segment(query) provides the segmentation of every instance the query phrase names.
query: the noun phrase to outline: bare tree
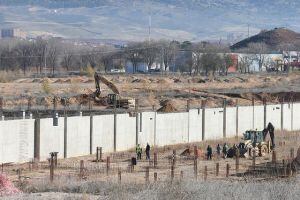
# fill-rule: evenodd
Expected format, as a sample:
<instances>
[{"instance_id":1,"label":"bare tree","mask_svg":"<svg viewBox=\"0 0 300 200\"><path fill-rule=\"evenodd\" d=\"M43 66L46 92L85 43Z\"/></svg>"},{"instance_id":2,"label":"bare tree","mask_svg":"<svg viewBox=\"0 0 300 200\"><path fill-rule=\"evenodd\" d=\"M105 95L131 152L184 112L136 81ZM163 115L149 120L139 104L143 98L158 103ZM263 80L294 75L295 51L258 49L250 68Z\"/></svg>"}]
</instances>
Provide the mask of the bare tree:
<instances>
[{"instance_id":1,"label":"bare tree","mask_svg":"<svg viewBox=\"0 0 300 200\"><path fill-rule=\"evenodd\" d=\"M133 73L136 73L138 69L137 70L138 63L142 62L143 60L143 58L141 52L141 47L140 43L130 43L127 48L125 48L126 59L130 61L132 63L133 69Z\"/></svg>"},{"instance_id":2,"label":"bare tree","mask_svg":"<svg viewBox=\"0 0 300 200\"><path fill-rule=\"evenodd\" d=\"M34 44L34 49L35 61L36 69L37 73L41 73L42 71L42 69L45 63L45 57L47 45L47 42L44 40L38 37Z\"/></svg>"},{"instance_id":3,"label":"bare tree","mask_svg":"<svg viewBox=\"0 0 300 200\"><path fill-rule=\"evenodd\" d=\"M180 47L180 43L175 41L168 41L162 40L157 43L162 46L163 50L163 57L164 71L170 70L171 64L175 62L175 58L177 53L178 53Z\"/></svg>"},{"instance_id":4,"label":"bare tree","mask_svg":"<svg viewBox=\"0 0 300 200\"><path fill-rule=\"evenodd\" d=\"M266 44L264 43L250 43L248 46L249 50L250 51L248 52L253 54L253 60L258 62L259 70L261 72L267 57L266 54L267 52L268 54L268 49Z\"/></svg>"},{"instance_id":5,"label":"bare tree","mask_svg":"<svg viewBox=\"0 0 300 200\"><path fill-rule=\"evenodd\" d=\"M68 50L64 50L64 54L62 58L61 65L64 69L65 68L68 72L73 65L74 61L74 56L72 51Z\"/></svg>"},{"instance_id":6,"label":"bare tree","mask_svg":"<svg viewBox=\"0 0 300 200\"><path fill-rule=\"evenodd\" d=\"M27 71L33 61L33 49L34 47L32 43L28 42L23 42L21 43L15 47L14 51L16 52L17 61L22 69L25 76L26 73L26 69Z\"/></svg>"},{"instance_id":7,"label":"bare tree","mask_svg":"<svg viewBox=\"0 0 300 200\"><path fill-rule=\"evenodd\" d=\"M46 54L47 60L46 58L47 63L50 67L53 75L54 75L56 67L57 67L58 57L58 49L57 45L55 41L50 41L47 49L47 56Z\"/></svg>"},{"instance_id":8,"label":"bare tree","mask_svg":"<svg viewBox=\"0 0 300 200\"><path fill-rule=\"evenodd\" d=\"M142 46L140 50L143 60L147 65L148 69L152 68L151 67L155 62L158 57L159 53L162 53L163 49L161 45L161 48L158 43L153 41L149 42L144 42L141 44Z\"/></svg>"},{"instance_id":9,"label":"bare tree","mask_svg":"<svg viewBox=\"0 0 300 200\"><path fill-rule=\"evenodd\" d=\"M250 67L253 62L253 59L249 56L245 55L241 57L239 62L238 65L238 66L240 73L249 73L250 71Z\"/></svg>"}]
</instances>

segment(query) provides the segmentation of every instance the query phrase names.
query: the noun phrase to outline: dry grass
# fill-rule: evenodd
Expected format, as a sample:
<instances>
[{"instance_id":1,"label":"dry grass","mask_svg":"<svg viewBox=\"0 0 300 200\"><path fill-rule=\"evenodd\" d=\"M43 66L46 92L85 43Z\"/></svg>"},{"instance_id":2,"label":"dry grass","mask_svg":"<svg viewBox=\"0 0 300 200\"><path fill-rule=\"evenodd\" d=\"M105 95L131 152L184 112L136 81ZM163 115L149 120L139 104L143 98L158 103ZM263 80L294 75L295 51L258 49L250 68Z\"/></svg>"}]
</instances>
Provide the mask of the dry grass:
<instances>
[{"instance_id":1,"label":"dry grass","mask_svg":"<svg viewBox=\"0 0 300 200\"><path fill-rule=\"evenodd\" d=\"M90 195L96 195L100 199L143 199L147 200L152 199L154 200L159 199L222 199L227 200L238 199L242 200L265 199L292 199L299 199L300 191L299 179L279 180L274 181L254 182L250 180L238 181L226 181L222 180L218 181L208 181L206 182L194 180L175 181L172 183L169 181L161 182L150 184L120 184L112 182L89 181L83 182L63 178L52 184L48 182L40 181L33 183L23 190L28 193L51 193L55 192L59 195L60 193L77 194L86 194L86 198Z\"/></svg>"},{"instance_id":2,"label":"dry grass","mask_svg":"<svg viewBox=\"0 0 300 200\"><path fill-rule=\"evenodd\" d=\"M0 83L5 83L13 81L18 79L22 77L22 75L17 71L0 71Z\"/></svg>"}]
</instances>

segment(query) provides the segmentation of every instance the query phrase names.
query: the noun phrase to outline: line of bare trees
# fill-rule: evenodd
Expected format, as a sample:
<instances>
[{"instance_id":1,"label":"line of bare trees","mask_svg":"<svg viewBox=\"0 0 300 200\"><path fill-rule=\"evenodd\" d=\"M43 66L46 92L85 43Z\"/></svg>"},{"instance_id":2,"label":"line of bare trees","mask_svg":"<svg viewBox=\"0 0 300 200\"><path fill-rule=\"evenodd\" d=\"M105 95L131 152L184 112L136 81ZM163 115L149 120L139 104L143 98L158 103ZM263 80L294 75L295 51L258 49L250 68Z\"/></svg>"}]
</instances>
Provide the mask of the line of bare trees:
<instances>
[{"instance_id":1,"label":"line of bare trees","mask_svg":"<svg viewBox=\"0 0 300 200\"><path fill-rule=\"evenodd\" d=\"M229 67L234 64L229 46L217 44L213 44L206 42L192 43L188 41L183 42L162 40L130 43L126 47L120 48L116 48L109 46L103 46L93 47L86 45L80 45L63 40L57 39L44 40L39 38L35 40L0 40L0 70L21 70L25 75L27 72L44 73L46 68L49 73L54 74L59 71L77 71L85 68L89 66L97 70L107 72L111 69L124 69L127 62L131 63L133 73L139 72L139 66L142 62L148 69L155 67L159 70L168 71L176 71L185 72L191 74L211 74L215 75L217 73L227 75ZM250 66L254 60L259 63L259 70L262 70L263 66L268 62L265 54L269 51L265 44L257 43L251 44L246 48L241 50L241 52L251 56L243 56L238 63L238 70L242 73L246 73L250 72Z\"/></svg>"}]
</instances>

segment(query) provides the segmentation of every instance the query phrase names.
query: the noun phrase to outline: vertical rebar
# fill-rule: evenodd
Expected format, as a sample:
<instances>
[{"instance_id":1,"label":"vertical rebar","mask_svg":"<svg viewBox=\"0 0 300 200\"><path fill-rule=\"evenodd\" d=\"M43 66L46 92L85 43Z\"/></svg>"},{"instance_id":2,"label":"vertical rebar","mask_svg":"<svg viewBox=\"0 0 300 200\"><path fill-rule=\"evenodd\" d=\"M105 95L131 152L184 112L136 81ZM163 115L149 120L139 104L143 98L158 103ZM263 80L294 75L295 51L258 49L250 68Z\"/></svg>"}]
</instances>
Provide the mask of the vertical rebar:
<instances>
[{"instance_id":1,"label":"vertical rebar","mask_svg":"<svg viewBox=\"0 0 300 200\"><path fill-rule=\"evenodd\" d=\"M174 177L174 165L172 165L171 168L171 181L173 181Z\"/></svg>"},{"instance_id":2,"label":"vertical rebar","mask_svg":"<svg viewBox=\"0 0 300 200\"><path fill-rule=\"evenodd\" d=\"M121 170L118 170L118 178L120 184L121 182Z\"/></svg>"},{"instance_id":3,"label":"vertical rebar","mask_svg":"<svg viewBox=\"0 0 300 200\"><path fill-rule=\"evenodd\" d=\"M50 162L50 182L53 182L54 178L54 155L55 154L51 153Z\"/></svg>"},{"instance_id":4,"label":"vertical rebar","mask_svg":"<svg viewBox=\"0 0 300 200\"><path fill-rule=\"evenodd\" d=\"M149 167L146 167L145 178L146 185L148 182L149 184Z\"/></svg>"},{"instance_id":5,"label":"vertical rebar","mask_svg":"<svg viewBox=\"0 0 300 200\"><path fill-rule=\"evenodd\" d=\"M194 176L196 180L197 178L198 173L197 175L198 172L198 165L197 167L198 163L198 161L195 157L194 160Z\"/></svg>"},{"instance_id":6,"label":"vertical rebar","mask_svg":"<svg viewBox=\"0 0 300 200\"><path fill-rule=\"evenodd\" d=\"M252 159L252 164L254 170L256 166L256 152L254 148Z\"/></svg>"},{"instance_id":7,"label":"vertical rebar","mask_svg":"<svg viewBox=\"0 0 300 200\"><path fill-rule=\"evenodd\" d=\"M172 166L175 167L176 163L176 150L173 150L172 159L173 157L172 162Z\"/></svg>"},{"instance_id":8,"label":"vertical rebar","mask_svg":"<svg viewBox=\"0 0 300 200\"><path fill-rule=\"evenodd\" d=\"M106 171L108 175L110 168L110 157L108 156L106 160Z\"/></svg>"},{"instance_id":9,"label":"vertical rebar","mask_svg":"<svg viewBox=\"0 0 300 200\"><path fill-rule=\"evenodd\" d=\"M291 161L294 160L294 148L291 148L290 151L290 157Z\"/></svg>"},{"instance_id":10,"label":"vertical rebar","mask_svg":"<svg viewBox=\"0 0 300 200\"><path fill-rule=\"evenodd\" d=\"M80 163L80 174L79 175L81 179L84 177L84 160L81 160Z\"/></svg>"},{"instance_id":11,"label":"vertical rebar","mask_svg":"<svg viewBox=\"0 0 300 200\"><path fill-rule=\"evenodd\" d=\"M204 179L206 182L207 178L207 166L205 166L204 169Z\"/></svg>"},{"instance_id":12,"label":"vertical rebar","mask_svg":"<svg viewBox=\"0 0 300 200\"><path fill-rule=\"evenodd\" d=\"M272 163L276 163L276 152L277 151L273 150L272 155Z\"/></svg>"},{"instance_id":13,"label":"vertical rebar","mask_svg":"<svg viewBox=\"0 0 300 200\"><path fill-rule=\"evenodd\" d=\"M219 176L219 163L216 163L216 176Z\"/></svg>"},{"instance_id":14,"label":"vertical rebar","mask_svg":"<svg viewBox=\"0 0 300 200\"><path fill-rule=\"evenodd\" d=\"M194 155L197 160L199 156L198 153L198 149L196 145L194 147Z\"/></svg>"},{"instance_id":15,"label":"vertical rebar","mask_svg":"<svg viewBox=\"0 0 300 200\"><path fill-rule=\"evenodd\" d=\"M154 168L156 168L158 163L158 157L157 152L154 152Z\"/></svg>"},{"instance_id":16,"label":"vertical rebar","mask_svg":"<svg viewBox=\"0 0 300 200\"><path fill-rule=\"evenodd\" d=\"M226 169L226 177L229 177L229 174L230 166L227 162Z\"/></svg>"},{"instance_id":17,"label":"vertical rebar","mask_svg":"<svg viewBox=\"0 0 300 200\"><path fill-rule=\"evenodd\" d=\"M157 172L154 172L154 180L156 183L158 176Z\"/></svg>"},{"instance_id":18,"label":"vertical rebar","mask_svg":"<svg viewBox=\"0 0 300 200\"><path fill-rule=\"evenodd\" d=\"M239 149L236 149L236 173L238 173L239 169L239 160L240 154Z\"/></svg>"}]
</instances>

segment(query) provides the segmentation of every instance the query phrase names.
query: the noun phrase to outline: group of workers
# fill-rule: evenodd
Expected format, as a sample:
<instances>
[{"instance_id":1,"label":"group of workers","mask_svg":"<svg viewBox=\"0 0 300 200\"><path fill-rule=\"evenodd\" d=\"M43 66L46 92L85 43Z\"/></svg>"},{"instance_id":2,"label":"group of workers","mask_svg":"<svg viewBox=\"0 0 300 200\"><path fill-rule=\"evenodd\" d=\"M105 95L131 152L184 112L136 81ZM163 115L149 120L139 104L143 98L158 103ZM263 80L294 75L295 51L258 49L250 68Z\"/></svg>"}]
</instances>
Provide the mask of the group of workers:
<instances>
[{"instance_id":1,"label":"group of workers","mask_svg":"<svg viewBox=\"0 0 300 200\"><path fill-rule=\"evenodd\" d=\"M141 146L140 145L139 143L136 147L136 150L137 160L142 160L142 153L143 151ZM150 145L147 143L145 150L146 156L146 160L150 160Z\"/></svg>"},{"instance_id":2,"label":"group of workers","mask_svg":"<svg viewBox=\"0 0 300 200\"><path fill-rule=\"evenodd\" d=\"M221 152L222 154L224 159L228 158L227 157L227 155L229 148L229 147L226 142L223 146L222 149L219 143L216 148L216 152L218 157L221 157ZM206 153L207 159L207 160L211 160L212 159L213 151L211 146L209 145L208 144L207 151L207 155ZM235 146L236 145L232 146L235 147Z\"/></svg>"}]
</instances>

